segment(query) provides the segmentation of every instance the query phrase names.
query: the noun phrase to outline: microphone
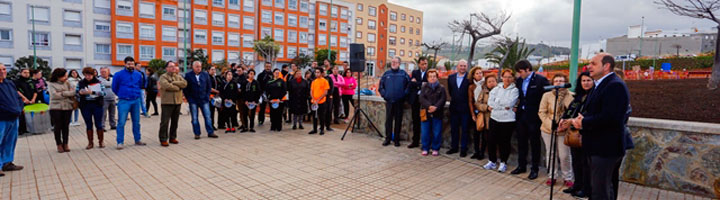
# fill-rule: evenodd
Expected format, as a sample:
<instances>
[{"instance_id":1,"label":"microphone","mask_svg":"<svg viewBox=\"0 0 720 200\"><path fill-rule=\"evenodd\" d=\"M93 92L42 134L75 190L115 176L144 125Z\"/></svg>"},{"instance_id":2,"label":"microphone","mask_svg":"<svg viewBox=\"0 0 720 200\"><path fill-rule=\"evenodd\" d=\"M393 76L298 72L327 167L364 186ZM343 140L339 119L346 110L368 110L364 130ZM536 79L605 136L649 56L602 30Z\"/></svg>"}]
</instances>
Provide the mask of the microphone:
<instances>
[{"instance_id":1,"label":"microphone","mask_svg":"<svg viewBox=\"0 0 720 200\"><path fill-rule=\"evenodd\" d=\"M544 90L547 91L556 89L567 88L571 88L573 84L567 83L566 84L558 86L553 85L547 86L544 87Z\"/></svg>"}]
</instances>

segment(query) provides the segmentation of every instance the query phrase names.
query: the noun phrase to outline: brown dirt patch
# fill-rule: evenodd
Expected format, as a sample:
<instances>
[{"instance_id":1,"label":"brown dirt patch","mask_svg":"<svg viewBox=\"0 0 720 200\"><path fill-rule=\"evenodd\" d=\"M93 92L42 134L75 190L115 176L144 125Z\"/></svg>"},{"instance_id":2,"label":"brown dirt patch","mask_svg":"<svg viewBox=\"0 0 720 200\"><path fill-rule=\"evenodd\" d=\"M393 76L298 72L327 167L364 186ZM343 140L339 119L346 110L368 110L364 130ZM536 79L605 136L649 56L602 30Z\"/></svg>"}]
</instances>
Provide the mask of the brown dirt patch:
<instances>
[{"instance_id":1,"label":"brown dirt patch","mask_svg":"<svg viewBox=\"0 0 720 200\"><path fill-rule=\"evenodd\" d=\"M648 80L626 81L630 92L631 104L633 108L632 117L654 118L678 120L715 123L720 123L720 88L713 91L706 89L707 79L686 79L682 80Z\"/></svg>"}]
</instances>

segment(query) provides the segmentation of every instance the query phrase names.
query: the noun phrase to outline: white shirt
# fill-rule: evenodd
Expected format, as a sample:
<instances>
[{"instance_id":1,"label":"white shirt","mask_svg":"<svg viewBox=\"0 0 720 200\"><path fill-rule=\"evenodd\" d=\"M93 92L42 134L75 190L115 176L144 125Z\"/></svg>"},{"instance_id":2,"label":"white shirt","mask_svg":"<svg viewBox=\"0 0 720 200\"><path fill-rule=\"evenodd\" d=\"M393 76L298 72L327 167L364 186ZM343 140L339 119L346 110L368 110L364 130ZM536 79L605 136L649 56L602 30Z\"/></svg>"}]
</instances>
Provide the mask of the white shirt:
<instances>
[{"instance_id":1,"label":"white shirt","mask_svg":"<svg viewBox=\"0 0 720 200\"><path fill-rule=\"evenodd\" d=\"M600 83L607 77L611 74L615 73L613 72L611 72L605 75L601 78L597 80L594 81L596 87L599 86Z\"/></svg>"},{"instance_id":2,"label":"white shirt","mask_svg":"<svg viewBox=\"0 0 720 200\"><path fill-rule=\"evenodd\" d=\"M195 75L197 83L199 84L200 79L199 81L200 74L197 74Z\"/></svg>"}]
</instances>

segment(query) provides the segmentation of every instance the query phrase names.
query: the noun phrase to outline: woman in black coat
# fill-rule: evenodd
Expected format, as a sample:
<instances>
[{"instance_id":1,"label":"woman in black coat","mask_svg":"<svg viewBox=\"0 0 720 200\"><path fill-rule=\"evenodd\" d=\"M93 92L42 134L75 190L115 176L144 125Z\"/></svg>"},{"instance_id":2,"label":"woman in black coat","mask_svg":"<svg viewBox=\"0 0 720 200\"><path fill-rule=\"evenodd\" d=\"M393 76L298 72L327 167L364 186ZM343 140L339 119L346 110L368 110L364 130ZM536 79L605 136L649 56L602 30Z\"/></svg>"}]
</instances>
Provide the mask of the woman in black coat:
<instances>
[{"instance_id":1,"label":"woman in black coat","mask_svg":"<svg viewBox=\"0 0 720 200\"><path fill-rule=\"evenodd\" d=\"M271 106L270 116L271 122L271 131L278 131L278 132L282 130L282 115L283 109L282 98L286 95L287 91L285 81L281 77L281 73L279 69L275 69L273 72L273 76L272 80L268 81L266 88L266 93L268 97L268 100ZM273 104L277 103L277 107L273 108Z\"/></svg>"},{"instance_id":2,"label":"woman in black coat","mask_svg":"<svg viewBox=\"0 0 720 200\"><path fill-rule=\"evenodd\" d=\"M225 71L223 74L223 78L222 82L219 82L218 85L219 95L222 99L221 104L219 117L219 121L221 125L227 127L225 133L231 132L234 133L239 125L237 119L237 112L235 103L239 98L240 94L239 93L240 91L231 71Z\"/></svg>"},{"instance_id":3,"label":"woman in black coat","mask_svg":"<svg viewBox=\"0 0 720 200\"><path fill-rule=\"evenodd\" d=\"M308 109L308 105L307 101L309 97L310 86L307 80L303 79L302 73L296 72L293 79L288 78L287 85L289 93L289 112L294 115L292 116L293 124L292 128L294 131L299 123L299 129L304 129L302 122L303 116L307 113Z\"/></svg>"},{"instance_id":4,"label":"woman in black coat","mask_svg":"<svg viewBox=\"0 0 720 200\"><path fill-rule=\"evenodd\" d=\"M242 82L240 88L242 91L244 103L245 109L243 109L244 114L241 116L244 116L243 120L243 124L247 124L248 126L243 128L241 132L247 132L249 127L249 132L255 132L254 128L255 116L257 112L257 108L256 107L259 103L260 96L262 92L260 89L258 82L255 78L255 71L251 69L247 73L247 80Z\"/></svg>"}]
</instances>

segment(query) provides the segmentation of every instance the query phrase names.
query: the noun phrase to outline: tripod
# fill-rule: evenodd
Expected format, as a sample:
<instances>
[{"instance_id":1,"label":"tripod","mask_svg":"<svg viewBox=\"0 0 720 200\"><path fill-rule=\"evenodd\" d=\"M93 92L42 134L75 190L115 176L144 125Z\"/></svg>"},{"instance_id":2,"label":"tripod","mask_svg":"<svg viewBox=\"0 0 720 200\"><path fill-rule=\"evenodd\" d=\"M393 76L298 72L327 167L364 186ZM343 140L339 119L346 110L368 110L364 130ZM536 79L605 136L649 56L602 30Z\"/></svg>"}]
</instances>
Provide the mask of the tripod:
<instances>
[{"instance_id":1,"label":"tripod","mask_svg":"<svg viewBox=\"0 0 720 200\"><path fill-rule=\"evenodd\" d=\"M550 168L548 168L548 173L552 174L551 175L551 182L549 198L552 200L553 198L554 185L556 164L557 156L558 153L556 147L557 149L557 129L555 126L551 125L552 130L551 133L550 152L548 152L550 155ZM552 124L556 124L557 104L558 104L559 92L560 88L555 88L554 91L555 95L553 115Z\"/></svg>"},{"instance_id":2,"label":"tripod","mask_svg":"<svg viewBox=\"0 0 720 200\"><path fill-rule=\"evenodd\" d=\"M357 100L358 102L354 112L354 115L350 122L346 128L344 133L341 138L342 141L352 126L352 132L354 132L356 127L353 127L353 125L357 125L357 128L361 127L360 126L360 114L366 118L368 122L371 126L382 139L383 136L378 129L370 119L368 116L361 107L361 103L360 84L361 80L360 75L359 71L357 77L358 82L357 93ZM344 105L347 106L349 105Z\"/></svg>"}]
</instances>

